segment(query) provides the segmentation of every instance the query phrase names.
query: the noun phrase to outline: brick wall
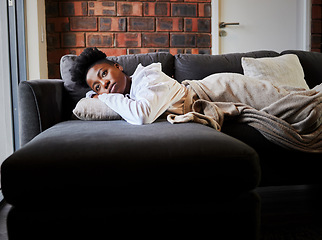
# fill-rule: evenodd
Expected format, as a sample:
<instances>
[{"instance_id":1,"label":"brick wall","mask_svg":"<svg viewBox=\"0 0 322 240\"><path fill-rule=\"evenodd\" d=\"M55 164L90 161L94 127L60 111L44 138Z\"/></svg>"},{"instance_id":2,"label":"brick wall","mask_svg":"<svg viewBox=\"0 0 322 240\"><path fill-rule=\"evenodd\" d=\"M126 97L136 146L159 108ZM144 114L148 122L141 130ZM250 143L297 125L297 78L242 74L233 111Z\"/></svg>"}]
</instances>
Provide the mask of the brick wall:
<instances>
[{"instance_id":1,"label":"brick wall","mask_svg":"<svg viewBox=\"0 0 322 240\"><path fill-rule=\"evenodd\" d=\"M211 53L211 0L134 0L112 1L90 1L46 0L46 5L48 61L48 66L49 78L60 78L59 69L59 61L62 56L69 53L80 54L85 47L90 47L97 46L109 56L164 51L174 54L181 53Z\"/></svg>"},{"instance_id":2,"label":"brick wall","mask_svg":"<svg viewBox=\"0 0 322 240\"><path fill-rule=\"evenodd\" d=\"M160 51L167 51L173 54L180 53L211 53L211 0L124 0L106 1L102 0L94 1L66 0L45 0L46 4L48 58L48 66L49 78L60 78L59 69L59 61L62 56L69 53L80 54L85 47L97 46L108 55L117 55L141 53ZM312 0L311 45L311 51L322 52L322 0Z\"/></svg>"},{"instance_id":3,"label":"brick wall","mask_svg":"<svg viewBox=\"0 0 322 240\"><path fill-rule=\"evenodd\" d=\"M322 0L312 0L312 13L311 32L311 50L317 52L322 52L322 45L321 47L322 41Z\"/></svg>"}]
</instances>

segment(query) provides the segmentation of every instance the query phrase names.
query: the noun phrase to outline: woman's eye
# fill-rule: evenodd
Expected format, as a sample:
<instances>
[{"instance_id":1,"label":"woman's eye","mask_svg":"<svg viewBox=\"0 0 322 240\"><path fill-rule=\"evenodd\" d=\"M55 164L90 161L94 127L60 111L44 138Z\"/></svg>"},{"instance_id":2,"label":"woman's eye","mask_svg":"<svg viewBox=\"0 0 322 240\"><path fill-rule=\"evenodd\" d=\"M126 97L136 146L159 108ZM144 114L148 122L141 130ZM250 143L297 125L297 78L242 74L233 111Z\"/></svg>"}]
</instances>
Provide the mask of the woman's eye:
<instances>
[{"instance_id":1,"label":"woman's eye","mask_svg":"<svg viewBox=\"0 0 322 240\"><path fill-rule=\"evenodd\" d=\"M95 87L95 91L98 92L100 89L100 85L97 84Z\"/></svg>"},{"instance_id":2,"label":"woman's eye","mask_svg":"<svg viewBox=\"0 0 322 240\"><path fill-rule=\"evenodd\" d=\"M106 77L107 73L107 70L105 70L102 72L102 76L103 78Z\"/></svg>"}]
</instances>

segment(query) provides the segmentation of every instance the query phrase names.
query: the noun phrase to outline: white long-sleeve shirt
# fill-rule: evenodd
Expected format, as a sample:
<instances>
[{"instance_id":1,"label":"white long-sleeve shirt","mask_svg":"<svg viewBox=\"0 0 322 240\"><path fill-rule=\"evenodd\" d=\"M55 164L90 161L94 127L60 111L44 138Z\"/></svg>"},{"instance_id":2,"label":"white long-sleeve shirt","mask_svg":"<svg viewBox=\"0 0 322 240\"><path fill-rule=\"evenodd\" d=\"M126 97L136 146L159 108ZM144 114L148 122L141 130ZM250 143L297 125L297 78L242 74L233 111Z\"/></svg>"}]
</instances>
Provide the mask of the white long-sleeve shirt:
<instances>
[{"instance_id":1,"label":"white long-sleeve shirt","mask_svg":"<svg viewBox=\"0 0 322 240\"><path fill-rule=\"evenodd\" d=\"M161 115L166 111L172 108L175 112L183 106L184 98L187 93L187 88L175 80L163 73L161 69L161 63L153 63L145 67L143 67L140 63L132 76L132 83L129 95L123 96L125 95L117 93L103 94L97 97L120 115L123 119L132 124L136 124L138 125L152 123ZM182 112L177 112L178 114L182 114Z\"/></svg>"}]
</instances>

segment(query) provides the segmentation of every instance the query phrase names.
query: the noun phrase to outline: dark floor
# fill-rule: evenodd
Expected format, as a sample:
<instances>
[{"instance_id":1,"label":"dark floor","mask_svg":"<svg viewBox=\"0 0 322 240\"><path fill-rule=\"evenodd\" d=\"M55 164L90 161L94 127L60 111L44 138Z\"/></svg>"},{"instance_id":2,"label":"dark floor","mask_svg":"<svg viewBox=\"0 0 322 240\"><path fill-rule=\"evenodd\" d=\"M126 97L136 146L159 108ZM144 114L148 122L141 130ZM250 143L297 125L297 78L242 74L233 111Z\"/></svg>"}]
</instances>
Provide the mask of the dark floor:
<instances>
[{"instance_id":1,"label":"dark floor","mask_svg":"<svg viewBox=\"0 0 322 240\"><path fill-rule=\"evenodd\" d=\"M295 240L299 239L308 240L322 240L322 190L320 186L312 186L300 185L302 186L274 187L259 188L257 191L261 197L261 239L289 239Z\"/></svg>"},{"instance_id":2,"label":"dark floor","mask_svg":"<svg viewBox=\"0 0 322 240\"><path fill-rule=\"evenodd\" d=\"M206 239L259 239L263 240L270 239L302 239L311 240L322 239L322 214L321 199L322 192L320 187L300 185L302 186L274 187L266 187L258 188L255 192L243 197L237 202L213 206L209 204L204 206L198 205L191 205L175 209L170 206L166 207L140 207L130 213L126 210L106 211L92 207L87 207L70 211L70 209L39 210L35 211L13 209L8 203L1 206L0 213L0 240L8 240L8 231L11 240L22 239L101 239L106 239L114 233L110 239L122 239L125 235L130 237L137 236L142 237L142 231L150 233L149 239L155 239L162 235L166 240L181 237L185 232L188 237L196 236L192 239L204 239L198 235L214 236ZM176 230L178 235L173 235L172 231L168 232L167 229ZM200 229L195 226L202 226Z\"/></svg>"}]
</instances>

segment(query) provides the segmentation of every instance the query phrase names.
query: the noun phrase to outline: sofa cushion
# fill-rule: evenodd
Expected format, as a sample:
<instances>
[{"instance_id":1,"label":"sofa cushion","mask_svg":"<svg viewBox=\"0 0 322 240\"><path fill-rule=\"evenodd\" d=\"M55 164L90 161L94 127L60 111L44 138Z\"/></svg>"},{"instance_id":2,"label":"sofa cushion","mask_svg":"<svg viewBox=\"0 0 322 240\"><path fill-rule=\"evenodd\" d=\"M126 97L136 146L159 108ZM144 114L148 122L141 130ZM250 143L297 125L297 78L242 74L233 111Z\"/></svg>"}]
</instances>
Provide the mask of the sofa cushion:
<instances>
[{"instance_id":1,"label":"sofa cushion","mask_svg":"<svg viewBox=\"0 0 322 240\"><path fill-rule=\"evenodd\" d=\"M244 75L250 77L255 78L261 80L266 80L272 82L276 86L287 86L304 89L308 90L309 88L306 82L305 82L303 69L296 54L287 54L282 56L274 57L256 58L242 57L242 64Z\"/></svg>"},{"instance_id":2,"label":"sofa cushion","mask_svg":"<svg viewBox=\"0 0 322 240\"><path fill-rule=\"evenodd\" d=\"M321 65L322 61L322 53L296 50L289 50L281 52L281 55L288 54L296 54L298 57L302 66L304 73L305 79L309 87L312 88L316 86L317 85L322 83L322 69Z\"/></svg>"},{"instance_id":3,"label":"sofa cushion","mask_svg":"<svg viewBox=\"0 0 322 240\"><path fill-rule=\"evenodd\" d=\"M276 52L272 51L257 51L253 52L243 53L238 53L218 55L212 55L190 54L179 54L175 56L175 79L181 82L184 80L200 80L212 74L224 72L243 73L241 62L241 57L251 57L255 58L268 57L274 57L280 55Z\"/></svg>"},{"instance_id":4,"label":"sofa cushion","mask_svg":"<svg viewBox=\"0 0 322 240\"><path fill-rule=\"evenodd\" d=\"M142 204L157 200L162 202L185 201L210 201L224 196L228 193L237 194L255 188L259 182L260 171L257 153L247 145L231 137L200 124L190 123L174 125L170 124L165 120L160 120L153 124L138 126L129 124L122 120L105 122L101 121L86 121L72 120L57 124L40 134L22 148L15 152L3 163L1 177L4 197L12 205L37 204L47 204L56 201L67 203L81 203L92 202L106 204L117 204L138 202Z\"/></svg>"},{"instance_id":5,"label":"sofa cushion","mask_svg":"<svg viewBox=\"0 0 322 240\"><path fill-rule=\"evenodd\" d=\"M162 65L162 69L167 75L172 77L174 73L174 56L169 53L163 52L158 53L138 54L129 55L125 55L114 57L107 57L107 59L114 61L120 64L124 68L124 72L128 75L131 76L140 62L144 67L155 62L161 62ZM66 55L61 58L60 63L60 68L61 76L64 82L64 85L68 93L69 98L68 102L70 103L69 109L73 109L78 101L85 96L85 94L91 89L88 87L83 87L76 84L75 82L71 81L71 77L70 70L76 58L76 55Z\"/></svg>"}]
</instances>

